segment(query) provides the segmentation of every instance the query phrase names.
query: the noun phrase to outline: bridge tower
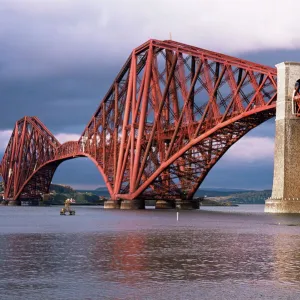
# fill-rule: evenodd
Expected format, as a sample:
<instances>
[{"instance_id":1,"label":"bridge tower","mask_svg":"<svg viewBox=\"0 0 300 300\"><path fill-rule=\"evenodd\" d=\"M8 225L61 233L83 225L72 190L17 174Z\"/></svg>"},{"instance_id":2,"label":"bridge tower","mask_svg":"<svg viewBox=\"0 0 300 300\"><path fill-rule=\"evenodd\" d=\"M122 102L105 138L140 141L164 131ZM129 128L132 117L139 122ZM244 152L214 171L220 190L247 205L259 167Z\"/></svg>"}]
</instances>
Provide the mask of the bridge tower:
<instances>
[{"instance_id":1,"label":"bridge tower","mask_svg":"<svg viewBox=\"0 0 300 300\"><path fill-rule=\"evenodd\" d=\"M292 62L284 62L277 65L277 85L276 122L275 148L274 163L274 171L272 195L270 199L266 200L265 208L265 212L276 213L300 213L300 116L297 112L293 98L295 83L300 77L300 63Z\"/></svg>"}]
</instances>

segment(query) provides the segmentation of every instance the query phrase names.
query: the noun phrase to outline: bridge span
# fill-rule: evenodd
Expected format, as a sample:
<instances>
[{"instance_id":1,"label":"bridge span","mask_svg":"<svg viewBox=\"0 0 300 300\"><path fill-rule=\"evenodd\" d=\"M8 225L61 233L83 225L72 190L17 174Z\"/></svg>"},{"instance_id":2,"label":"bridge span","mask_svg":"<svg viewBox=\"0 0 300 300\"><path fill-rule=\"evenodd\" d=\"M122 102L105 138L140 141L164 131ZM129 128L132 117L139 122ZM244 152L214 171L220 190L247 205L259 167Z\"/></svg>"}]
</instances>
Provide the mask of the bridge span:
<instances>
[{"instance_id":1,"label":"bridge span","mask_svg":"<svg viewBox=\"0 0 300 300\"><path fill-rule=\"evenodd\" d=\"M179 200L188 204L210 170L231 146L252 129L269 119L275 116L277 95L277 70L273 68L195 47L172 41L150 40L133 50L84 130L79 140L61 144L37 117L24 117L16 123L0 166L0 172L4 180L5 198L16 204L23 198L34 198L48 192L52 178L57 168L63 161L80 157L87 157L93 161L102 175L111 197L110 207L119 207L121 201L125 207L143 207L144 199L155 199L165 203L172 203Z\"/></svg>"}]
</instances>

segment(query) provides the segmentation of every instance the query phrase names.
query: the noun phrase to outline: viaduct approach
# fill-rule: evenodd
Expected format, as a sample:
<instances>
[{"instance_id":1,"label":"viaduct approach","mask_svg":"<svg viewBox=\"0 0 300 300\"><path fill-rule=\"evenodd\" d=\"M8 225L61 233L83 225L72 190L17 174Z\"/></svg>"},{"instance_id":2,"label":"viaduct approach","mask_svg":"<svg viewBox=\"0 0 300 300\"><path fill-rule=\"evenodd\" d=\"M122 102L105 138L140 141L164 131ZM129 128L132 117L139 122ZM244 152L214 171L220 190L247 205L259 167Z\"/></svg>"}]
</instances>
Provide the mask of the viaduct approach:
<instances>
[{"instance_id":1,"label":"viaduct approach","mask_svg":"<svg viewBox=\"0 0 300 300\"><path fill-rule=\"evenodd\" d=\"M251 130L276 115L277 89L277 69L169 40L165 41L150 40L134 49L105 95L95 113L91 118L78 141L72 141L61 144L37 117L25 117L17 121L0 165L0 174L3 178L5 191L4 197L12 204L19 204L22 198L35 198L49 192L51 180L57 168L63 161L80 157L87 157L95 163L105 182L111 197L106 206L114 208L144 208L144 199L156 199L164 206L172 206L175 201L187 206L191 205L193 196L211 169L231 146ZM276 197L272 195L270 210L275 210L276 202L284 198L279 192ZM280 68L286 73L289 67L285 64ZM293 86L295 77L286 85ZM281 118L287 124L284 113ZM283 142L278 140L276 135L276 144ZM282 94L287 91L282 87Z\"/></svg>"}]
</instances>

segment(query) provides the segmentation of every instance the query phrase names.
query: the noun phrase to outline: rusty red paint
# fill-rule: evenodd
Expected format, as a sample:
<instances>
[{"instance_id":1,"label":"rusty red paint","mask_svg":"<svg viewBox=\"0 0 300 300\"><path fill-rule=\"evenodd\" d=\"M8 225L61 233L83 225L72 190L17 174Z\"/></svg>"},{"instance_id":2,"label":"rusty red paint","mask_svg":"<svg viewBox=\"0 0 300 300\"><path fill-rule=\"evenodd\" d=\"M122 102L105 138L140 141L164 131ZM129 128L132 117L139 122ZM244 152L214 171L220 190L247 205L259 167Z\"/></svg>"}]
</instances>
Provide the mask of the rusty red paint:
<instances>
[{"instance_id":1,"label":"rusty red paint","mask_svg":"<svg viewBox=\"0 0 300 300\"><path fill-rule=\"evenodd\" d=\"M54 173L59 164L65 160L83 156L88 157L95 163L106 184L112 199L122 198L131 200L136 198L153 199L162 199L191 198L194 194L210 170L231 146L248 132L265 121L275 116L277 89L276 69L173 41L150 40L133 51L100 104L78 141L60 144L42 122L37 117L25 117L17 122L1 163L0 170L5 184L5 198L35 197L41 193L47 193Z\"/></svg>"}]
</instances>

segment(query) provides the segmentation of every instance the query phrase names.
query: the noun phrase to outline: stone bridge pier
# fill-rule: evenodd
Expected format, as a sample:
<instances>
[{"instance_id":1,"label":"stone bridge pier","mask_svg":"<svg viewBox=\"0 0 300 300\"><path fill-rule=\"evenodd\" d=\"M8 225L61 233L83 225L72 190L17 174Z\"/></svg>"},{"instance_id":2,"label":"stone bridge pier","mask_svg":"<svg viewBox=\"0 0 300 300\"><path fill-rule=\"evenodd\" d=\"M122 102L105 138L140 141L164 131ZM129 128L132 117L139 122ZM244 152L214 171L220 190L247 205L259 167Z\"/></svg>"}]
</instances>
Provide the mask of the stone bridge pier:
<instances>
[{"instance_id":1,"label":"stone bridge pier","mask_svg":"<svg viewBox=\"0 0 300 300\"><path fill-rule=\"evenodd\" d=\"M296 81L300 78L300 63L292 62L284 62L277 65L277 80L278 86L277 91L276 122L274 169L273 186L271 198L267 199L265 205L265 212L276 213L300 213L300 117L295 114L293 98L294 89Z\"/></svg>"}]
</instances>

